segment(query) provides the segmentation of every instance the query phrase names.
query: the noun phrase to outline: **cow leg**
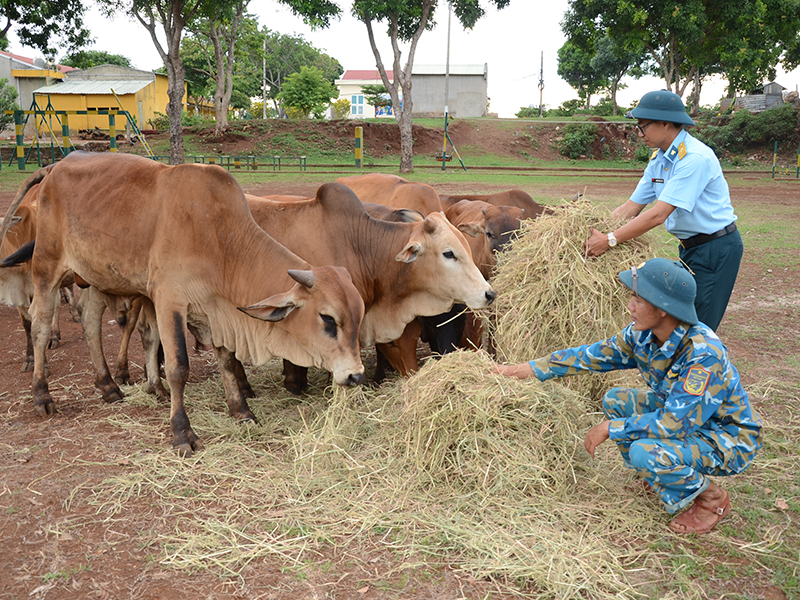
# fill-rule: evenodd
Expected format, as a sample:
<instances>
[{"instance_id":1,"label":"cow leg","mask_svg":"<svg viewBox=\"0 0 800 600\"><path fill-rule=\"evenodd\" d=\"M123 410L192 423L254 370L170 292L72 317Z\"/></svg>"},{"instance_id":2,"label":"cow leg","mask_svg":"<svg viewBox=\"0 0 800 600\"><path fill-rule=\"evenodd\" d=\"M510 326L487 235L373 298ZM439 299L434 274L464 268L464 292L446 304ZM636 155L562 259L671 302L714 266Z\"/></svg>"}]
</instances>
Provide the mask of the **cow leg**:
<instances>
[{"instance_id":1,"label":"cow leg","mask_svg":"<svg viewBox=\"0 0 800 600\"><path fill-rule=\"evenodd\" d=\"M220 347L214 347L220 373L222 377L226 395L226 400L228 407L230 416L240 421L250 421L257 422L256 418L248 407L245 397L240 386L237 371L241 370L242 375L244 372L243 367L231 351Z\"/></svg>"},{"instance_id":2,"label":"cow leg","mask_svg":"<svg viewBox=\"0 0 800 600\"><path fill-rule=\"evenodd\" d=\"M34 352L31 334L31 317L27 310L21 307L17 307L17 309L21 319L23 328L26 336L26 357L20 372L29 372L33 371L34 365Z\"/></svg>"},{"instance_id":3,"label":"cow leg","mask_svg":"<svg viewBox=\"0 0 800 600\"><path fill-rule=\"evenodd\" d=\"M162 348L153 304L148 298L140 297L139 302L141 311L138 328L143 345L145 360L144 371L147 382L147 393L156 395L159 401L167 402L170 396L163 384L161 378L161 357L160 352Z\"/></svg>"},{"instance_id":4,"label":"cow leg","mask_svg":"<svg viewBox=\"0 0 800 600\"><path fill-rule=\"evenodd\" d=\"M58 296L58 283L49 285L46 276L40 279L34 278L34 297L30 308L31 320L31 335L33 343L34 357L34 363L32 383L32 393L34 400L34 410L37 415L42 416L54 415L55 409L54 403L49 390L46 368L46 348L49 340L50 330Z\"/></svg>"},{"instance_id":5,"label":"cow leg","mask_svg":"<svg viewBox=\"0 0 800 600\"><path fill-rule=\"evenodd\" d=\"M469 310L466 316L466 321L463 334L460 343L460 348L468 350L476 350L481 349L484 329L482 320Z\"/></svg>"},{"instance_id":6,"label":"cow leg","mask_svg":"<svg viewBox=\"0 0 800 600\"><path fill-rule=\"evenodd\" d=\"M121 401L125 396L113 379L104 356L102 342L102 318L106 308L107 299L105 294L93 287L88 287L83 291L81 299L82 313L82 325L95 374L95 385L99 389L104 401L108 403Z\"/></svg>"},{"instance_id":7,"label":"cow leg","mask_svg":"<svg viewBox=\"0 0 800 600\"><path fill-rule=\"evenodd\" d=\"M414 318L406 327L403 333L399 339L387 344L376 344L376 348L382 352L388 362L401 376L406 377L415 372L418 371L419 367L416 356L417 341L421 332L421 326L418 320Z\"/></svg>"},{"instance_id":8,"label":"cow leg","mask_svg":"<svg viewBox=\"0 0 800 600\"><path fill-rule=\"evenodd\" d=\"M121 329L121 339L119 351L116 361L114 380L118 385L131 384L128 353L131 337L138 321L142 302L139 296L132 301L130 310L123 312L118 315L117 321Z\"/></svg>"},{"instance_id":9,"label":"cow leg","mask_svg":"<svg viewBox=\"0 0 800 600\"><path fill-rule=\"evenodd\" d=\"M75 298L74 290L72 284L68 285L64 285L61 289L62 302L66 302L74 322L79 323L81 322L81 317L77 302Z\"/></svg>"},{"instance_id":10,"label":"cow leg","mask_svg":"<svg viewBox=\"0 0 800 600\"><path fill-rule=\"evenodd\" d=\"M242 363L234 356L233 360L234 372L239 390L244 398L255 398L256 394L248 380Z\"/></svg>"},{"instance_id":11,"label":"cow leg","mask_svg":"<svg viewBox=\"0 0 800 600\"><path fill-rule=\"evenodd\" d=\"M440 356L454 351L458 349L463 336L467 319L466 314L466 306L462 304L455 304L448 313L427 317L418 317L422 327L421 336L422 341L427 342L433 354Z\"/></svg>"},{"instance_id":12,"label":"cow leg","mask_svg":"<svg viewBox=\"0 0 800 600\"><path fill-rule=\"evenodd\" d=\"M167 307L156 304L155 308L158 327L164 352L166 377L170 390L171 407L170 418L170 424L173 437L173 446L182 457L190 457L196 451L202 450L202 443L191 427L184 405L184 393L189 371L189 361L187 347L188 328L186 321L186 315L174 307Z\"/></svg>"},{"instance_id":13,"label":"cow leg","mask_svg":"<svg viewBox=\"0 0 800 600\"><path fill-rule=\"evenodd\" d=\"M61 341L61 337L59 321L59 308L60 292L56 299L51 325L48 346L49 349L55 349L60 347Z\"/></svg>"},{"instance_id":14,"label":"cow leg","mask_svg":"<svg viewBox=\"0 0 800 600\"><path fill-rule=\"evenodd\" d=\"M308 381L307 377L308 371L308 367L301 367L294 364L284 358L283 363L284 387L291 393L299 396L308 388Z\"/></svg>"},{"instance_id":15,"label":"cow leg","mask_svg":"<svg viewBox=\"0 0 800 600\"><path fill-rule=\"evenodd\" d=\"M391 366L379 347L381 344L376 344L375 348L376 352L376 367L373 381L379 384L383 382L386 376L387 368L391 368Z\"/></svg>"}]
</instances>

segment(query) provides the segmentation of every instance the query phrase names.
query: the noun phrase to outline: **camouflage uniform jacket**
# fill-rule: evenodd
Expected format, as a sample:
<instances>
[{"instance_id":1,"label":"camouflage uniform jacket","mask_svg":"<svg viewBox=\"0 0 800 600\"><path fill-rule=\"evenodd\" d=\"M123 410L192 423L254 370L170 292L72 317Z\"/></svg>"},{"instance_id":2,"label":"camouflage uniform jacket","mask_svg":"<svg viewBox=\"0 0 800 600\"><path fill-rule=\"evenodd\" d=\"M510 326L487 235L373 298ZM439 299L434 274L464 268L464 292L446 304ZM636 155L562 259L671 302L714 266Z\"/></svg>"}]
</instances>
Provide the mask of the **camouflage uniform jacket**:
<instances>
[{"instance_id":1,"label":"camouflage uniform jacket","mask_svg":"<svg viewBox=\"0 0 800 600\"><path fill-rule=\"evenodd\" d=\"M741 385L738 371L730 362L725 347L715 333L703 323L692 326L681 322L661 347L650 330L636 331L631 323L618 335L596 343L559 351L529 363L540 381L576 374L585 371L606 371L637 368L645 381L659 399L659 409L653 412L610 421L609 433L612 440L634 440L642 438L666 438L681 439L693 434L700 435L720 452L725 471L737 473L747 468L761 444L761 418L750 405L748 396Z\"/></svg>"}]
</instances>

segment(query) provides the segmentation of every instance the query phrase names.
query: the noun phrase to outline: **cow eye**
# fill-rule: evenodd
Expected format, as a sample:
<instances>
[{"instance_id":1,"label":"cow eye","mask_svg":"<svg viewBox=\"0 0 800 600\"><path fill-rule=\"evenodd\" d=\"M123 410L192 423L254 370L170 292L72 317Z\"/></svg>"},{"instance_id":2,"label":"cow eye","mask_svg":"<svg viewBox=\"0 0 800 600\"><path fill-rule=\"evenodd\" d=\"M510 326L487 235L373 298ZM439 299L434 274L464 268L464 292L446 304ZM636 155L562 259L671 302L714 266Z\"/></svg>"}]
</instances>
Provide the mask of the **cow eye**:
<instances>
[{"instance_id":1,"label":"cow eye","mask_svg":"<svg viewBox=\"0 0 800 600\"><path fill-rule=\"evenodd\" d=\"M443 252L443 256L448 259L457 260L454 253L450 250Z\"/></svg>"},{"instance_id":2,"label":"cow eye","mask_svg":"<svg viewBox=\"0 0 800 600\"><path fill-rule=\"evenodd\" d=\"M324 330L326 334L335 339L337 335L337 327L336 322L334 318L328 315L320 314L320 316L324 324Z\"/></svg>"},{"instance_id":3,"label":"cow eye","mask_svg":"<svg viewBox=\"0 0 800 600\"><path fill-rule=\"evenodd\" d=\"M494 239L495 236L490 232L488 231L486 231L486 234L487 238L492 239Z\"/></svg>"}]
</instances>

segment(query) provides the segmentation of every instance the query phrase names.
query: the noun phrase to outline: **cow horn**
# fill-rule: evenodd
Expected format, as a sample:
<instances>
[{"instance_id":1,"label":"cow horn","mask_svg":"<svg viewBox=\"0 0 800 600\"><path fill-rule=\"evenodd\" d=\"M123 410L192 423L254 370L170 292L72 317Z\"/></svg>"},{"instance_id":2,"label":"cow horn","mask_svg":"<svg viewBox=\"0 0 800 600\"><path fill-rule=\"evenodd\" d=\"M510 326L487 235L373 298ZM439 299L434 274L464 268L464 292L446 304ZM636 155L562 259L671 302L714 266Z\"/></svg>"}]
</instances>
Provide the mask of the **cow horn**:
<instances>
[{"instance_id":1,"label":"cow horn","mask_svg":"<svg viewBox=\"0 0 800 600\"><path fill-rule=\"evenodd\" d=\"M433 234L436 230L436 221L429 217L426 217L423 223L423 232L427 234Z\"/></svg>"},{"instance_id":2,"label":"cow horn","mask_svg":"<svg viewBox=\"0 0 800 600\"><path fill-rule=\"evenodd\" d=\"M289 269L288 273L290 277L308 289L312 288L315 282L315 276L313 271L309 270L299 270Z\"/></svg>"}]
</instances>

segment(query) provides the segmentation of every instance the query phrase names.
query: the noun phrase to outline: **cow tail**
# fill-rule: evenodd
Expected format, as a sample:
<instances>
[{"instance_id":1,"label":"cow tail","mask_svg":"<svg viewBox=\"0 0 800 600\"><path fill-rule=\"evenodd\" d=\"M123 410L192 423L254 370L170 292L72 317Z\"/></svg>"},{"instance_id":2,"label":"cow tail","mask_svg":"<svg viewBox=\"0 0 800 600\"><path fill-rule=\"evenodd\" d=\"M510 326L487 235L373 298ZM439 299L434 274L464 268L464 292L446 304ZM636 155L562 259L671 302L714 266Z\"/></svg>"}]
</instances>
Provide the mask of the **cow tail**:
<instances>
[{"instance_id":1,"label":"cow tail","mask_svg":"<svg viewBox=\"0 0 800 600\"><path fill-rule=\"evenodd\" d=\"M12 219L18 207L30 189L32 187L42 181L53 165L49 165L40 169L27 178L18 191L7 212L3 220L0 232L0 246L4 240L8 230L12 223Z\"/></svg>"}]
</instances>

